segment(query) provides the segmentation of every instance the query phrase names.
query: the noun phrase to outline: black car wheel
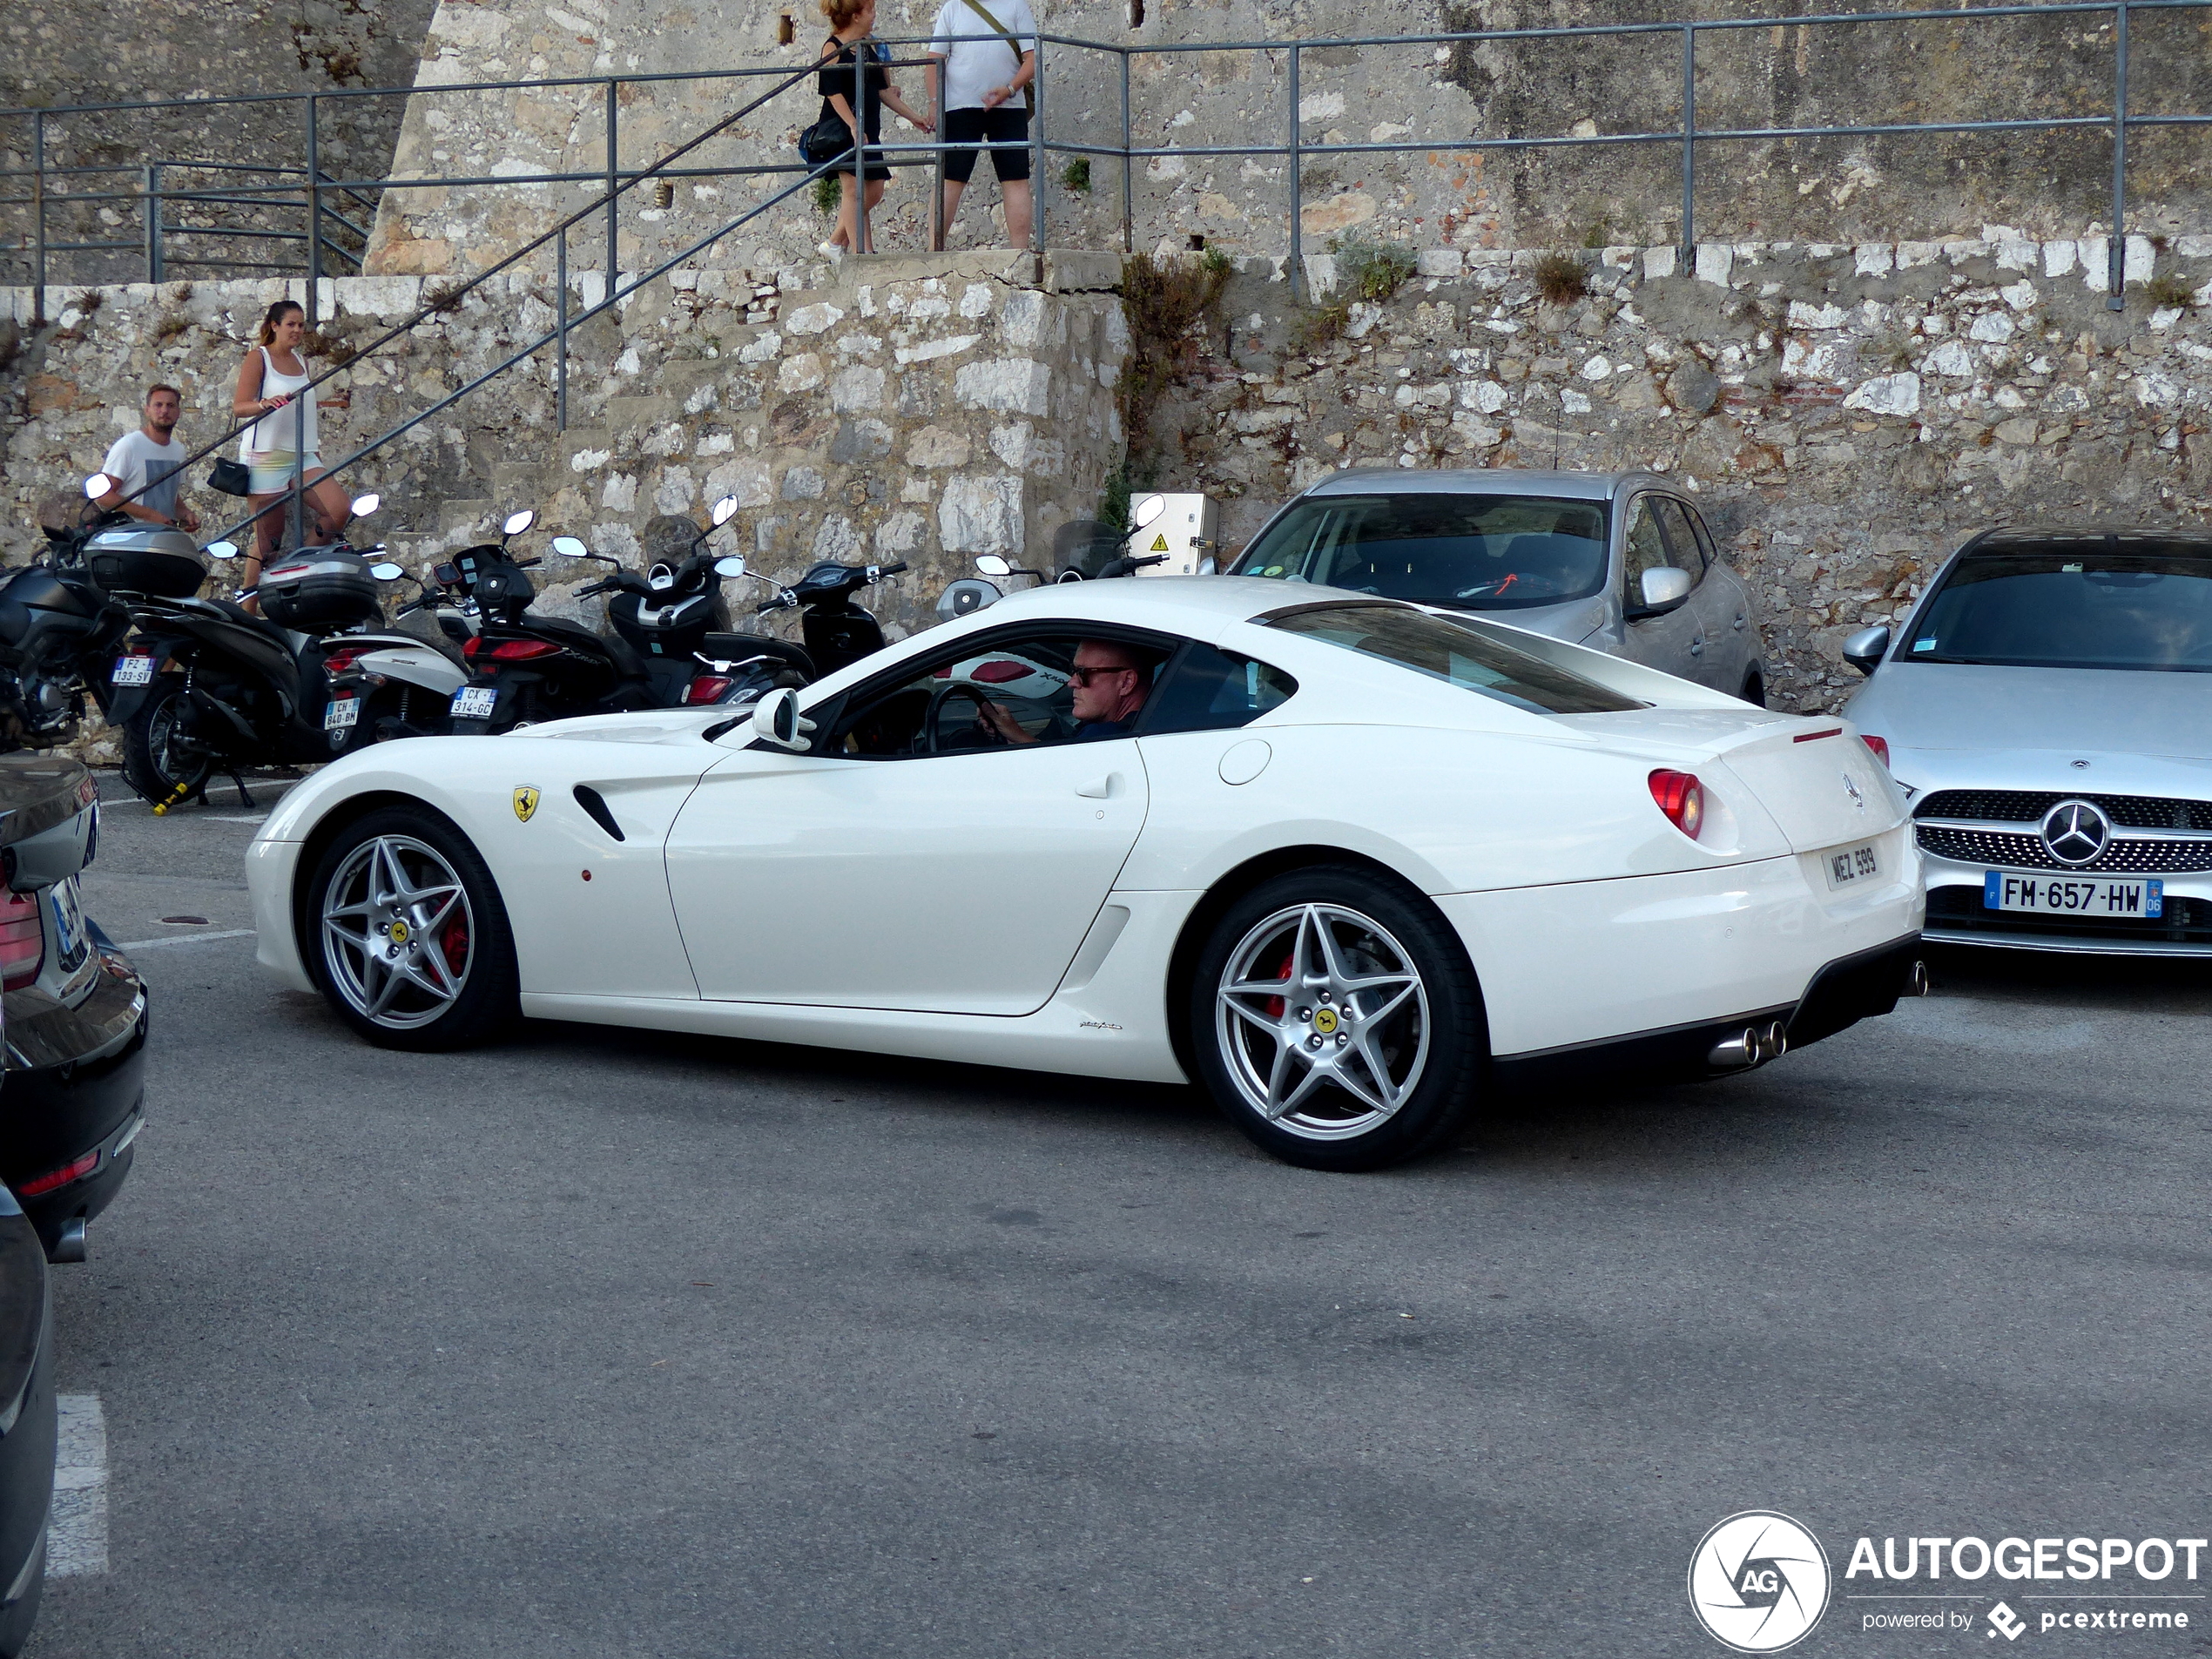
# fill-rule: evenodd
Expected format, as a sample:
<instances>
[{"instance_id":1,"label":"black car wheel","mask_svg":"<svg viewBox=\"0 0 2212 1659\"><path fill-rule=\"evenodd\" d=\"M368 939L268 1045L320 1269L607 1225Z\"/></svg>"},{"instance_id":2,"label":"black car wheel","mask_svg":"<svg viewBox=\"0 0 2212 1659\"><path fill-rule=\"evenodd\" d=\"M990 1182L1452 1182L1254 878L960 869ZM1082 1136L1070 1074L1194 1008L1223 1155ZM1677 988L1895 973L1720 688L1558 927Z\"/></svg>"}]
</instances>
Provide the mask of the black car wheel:
<instances>
[{"instance_id":1,"label":"black car wheel","mask_svg":"<svg viewBox=\"0 0 2212 1659\"><path fill-rule=\"evenodd\" d=\"M158 678L147 695L125 723L122 743L125 779L141 797L158 806L188 798L203 789L214 767L212 756L189 751L180 740L182 720L189 707L182 678L172 674Z\"/></svg>"},{"instance_id":2,"label":"black car wheel","mask_svg":"<svg viewBox=\"0 0 2212 1659\"><path fill-rule=\"evenodd\" d=\"M1453 1137L1476 1103L1485 1052L1480 1001L1472 968L1451 926L1418 892L1358 867L1325 865L1277 876L1241 898L1217 921L1197 961L1188 1013L1190 1035L1204 1082L1230 1118L1264 1150L1301 1167L1345 1171L1380 1169L1437 1150Z\"/></svg>"},{"instance_id":3,"label":"black car wheel","mask_svg":"<svg viewBox=\"0 0 2212 1659\"><path fill-rule=\"evenodd\" d=\"M496 883L474 847L449 822L425 808L400 806L373 813L350 826L320 859L308 890L306 916L313 933L303 942L314 974L333 1008L362 1036L381 1046L424 1051L458 1049L491 1037L517 1014L517 977L511 933Z\"/></svg>"}]
</instances>

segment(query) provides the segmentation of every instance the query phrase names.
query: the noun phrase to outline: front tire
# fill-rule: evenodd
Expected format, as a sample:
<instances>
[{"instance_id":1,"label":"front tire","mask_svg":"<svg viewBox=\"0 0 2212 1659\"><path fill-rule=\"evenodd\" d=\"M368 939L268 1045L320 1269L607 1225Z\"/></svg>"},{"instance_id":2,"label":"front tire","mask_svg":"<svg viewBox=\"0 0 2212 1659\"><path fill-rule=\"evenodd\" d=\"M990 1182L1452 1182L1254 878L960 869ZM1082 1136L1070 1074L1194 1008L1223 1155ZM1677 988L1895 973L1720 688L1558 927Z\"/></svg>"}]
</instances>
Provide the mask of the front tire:
<instances>
[{"instance_id":1,"label":"front tire","mask_svg":"<svg viewBox=\"0 0 2212 1659\"><path fill-rule=\"evenodd\" d=\"M372 813L354 824L324 853L307 892L304 953L326 1000L358 1034L378 1046L416 1051L443 1051L478 1043L499 1034L518 1014L518 983L511 932L496 885L473 846L448 821L424 808L400 806Z\"/></svg>"},{"instance_id":2,"label":"front tire","mask_svg":"<svg viewBox=\"0 0 2212 1659\"><path fill-rule=\"evenodd\" d=\"M1485 1045L1480 993L1462 946L1447 921L1417 891L1359 867L1324 865L1274 877L1236 901L1218 921L1198 958L1186 1017L1201 1078L1226 1115L1260 1148L1293 1165L1334 1171L1374 1170L1422 1156L1447 1144L1467 1118L1480 1093Z\"/></svg>"},{"instance_id":3,"label":"front tire","mask_svg":"<svg viewBox=\"0 0 2212 1659\"><path fill-rule=\"evenodd\" d=\"M160 677L123 725L124 774L134 791L151 804L160 806L189 798L203 790L213 770L213 758L204 753L193 757L179 752L179 739L184 711L189 707L182 678L174 674Z\"/></svg>"}]
</instances>

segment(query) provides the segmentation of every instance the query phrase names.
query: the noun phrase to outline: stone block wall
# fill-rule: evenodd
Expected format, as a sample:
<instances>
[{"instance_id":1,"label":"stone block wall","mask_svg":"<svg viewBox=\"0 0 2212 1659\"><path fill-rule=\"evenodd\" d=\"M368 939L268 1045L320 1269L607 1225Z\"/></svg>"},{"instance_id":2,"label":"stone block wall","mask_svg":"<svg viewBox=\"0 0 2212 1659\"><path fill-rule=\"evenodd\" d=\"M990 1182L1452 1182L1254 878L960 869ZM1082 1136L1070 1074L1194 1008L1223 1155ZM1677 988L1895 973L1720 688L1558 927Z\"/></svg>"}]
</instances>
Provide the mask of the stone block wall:
<instances>
[{"instance_id":1,"label":"stone block wall","mask_svg":"<svg viewBox=\"0 0 2212 1659\"><path fill-rule=\"evenodd\" d=\"M1581 294L1546 299L1538 253L1433 249L1419 255L1419 273L1381 304L1350 301L1332 339L1290 305L1280 261L1247 260L1226 293L1198 372L1154 417L1158 450L1131 463L1137 479L1224 497L1224 543L1240 547L1288 493L1350 467L1649 469L1681 476L1764 604L1776 701L1806 707L1831 705L1858 681L1838 652L1845 634L1899 614L1936 565L1973 531L1997 523L2205 523L2212 501L2212 237L2130 238L2124 256L2131 287L2124 312L2108 310L2103 239L2036 240L2003 226L1947 242L1703 245L1686 266L1672 248L1613 247L1580 256ZM1323 259L1312 270L1319 299L1345 274Z\"/></svg>"},{"instance_id":2,"label":"stone block wall","mask_svg":"<svg viewBox=\"0 0 2212 1659\"><path fill-rule=\"evenodd\" d=\"M1115 260L1005 254L850 261L829 280L809 272L680 271L586 323L571 336L569 429L557 429L550 348L362 463L347 479L386 499L370 527L420 571L521 505L537 509L541 532L577 534L597 550L642 563L644 527L662 514L705 517L712 500L733 493L742 509L726 543L765 574L792 579L816 559L907 561L913 571L886 584L872 603L894 637L930 620L936 595L981 553L1049 551L1055 528L1091 512L1122 449L1116 392L1127 348ZM112 438L136 423L142 387L162 379L185 389L184 436L196 445L226 427L233 377L264 306L295 286L273 281L107 288L89 314L78 296L0 377L0 490L7 562L19 564L36 545L35 502L96 469ZM359 360L334 383L350 391L351 410L323 415L326 461L435 402L553 325L550 282L499 278L390 350ZM329 338L361 344L409 314L421 300L420 278L327 280L321 304ZM597 624L599 602L574 601L593 568L551 558L539 577L543 608ZM238 504L201 489L192 497L211 536ZM28 322L29 292L0 290L0 317ZM604 293L597 273L580 273L570 301L578 311ZM766 596L748 583L729 590L732 605Z\"/></svg>"}]
</instances>

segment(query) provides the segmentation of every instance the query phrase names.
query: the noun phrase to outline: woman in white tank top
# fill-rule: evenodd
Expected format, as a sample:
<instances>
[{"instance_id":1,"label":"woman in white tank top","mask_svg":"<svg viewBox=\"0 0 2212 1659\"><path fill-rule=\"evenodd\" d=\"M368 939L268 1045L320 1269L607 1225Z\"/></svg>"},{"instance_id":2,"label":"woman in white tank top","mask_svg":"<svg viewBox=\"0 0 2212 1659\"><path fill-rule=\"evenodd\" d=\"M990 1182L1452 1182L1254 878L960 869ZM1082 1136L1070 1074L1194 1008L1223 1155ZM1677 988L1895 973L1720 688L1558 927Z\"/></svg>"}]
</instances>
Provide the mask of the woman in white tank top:
<instances>
[{"instance_id":1,"label":"woman in white tank top","mask_svg":"<svg viewBox=\"0 0 2212 1659\"><path fill-rule=\"evenodd\" d=\"M256 417L241 441L240 458L251 470L249 502L257 511L254 550L246 556L246 586L256 585L263 561L278 549L283 516L276 509L291 490L295 453L300 453L307 509L307 541L313 545L328 544L341 534L351 516L347 497L320 461L316 400L298 401L312 376L299 352L305 332L304 310L296 301L282 300L269 307L260 330L260 343L242 362L234 390L233 414L241 418ZM343 409L349 401L344 395L323 401L323 406Z\"/></svg>"}]
</instances>

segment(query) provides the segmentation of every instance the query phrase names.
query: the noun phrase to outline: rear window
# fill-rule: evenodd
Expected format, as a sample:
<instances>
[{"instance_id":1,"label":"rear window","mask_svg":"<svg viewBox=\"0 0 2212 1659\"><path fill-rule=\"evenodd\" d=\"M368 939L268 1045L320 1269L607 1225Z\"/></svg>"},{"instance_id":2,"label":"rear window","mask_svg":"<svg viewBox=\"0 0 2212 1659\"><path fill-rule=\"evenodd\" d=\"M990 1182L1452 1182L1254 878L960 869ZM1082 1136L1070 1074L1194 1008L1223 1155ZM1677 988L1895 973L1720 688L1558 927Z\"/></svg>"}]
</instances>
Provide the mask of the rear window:
<instances>
[{"instance_id":1,"label":"rear window","mask_svg":"<svg viewBox=\"0 0 2212 1659\"><path fill-rule=\"evenodd\" d=\"M1300 582L1429 604L1485 610L1530 608L1585 597L1602 590L1607 576L1608 507L1602 502L1514 495L1407 492L1393 494L1316 496L1296 502L1238 559L1230 573Z\"/></svg>"},{"instance_id":2,"label":"rear window","mask_svg":"<svg viewBox=\"0 0 2212 1659\"><path fill-rule=\"evenodd\" d=\"M2060 539L1971 554L1952 568L1892 660L2160 671L2212 671L2212 547L2119 535Z\"/></svg>"},{"instance_id":3,"label":"rear window","mask_svg":"<svg viewBox=\"0 0 2212 1659\"><path fill-rule=\"evenodd\" d=\"M1620 712L1649 706L1541 659L1480 623L1450 620L1408 606L1349 604L1311 605L1257 619L1282 631L1318 639L1534 711L1564 714Z\"/></svg>"}]
</instances>

